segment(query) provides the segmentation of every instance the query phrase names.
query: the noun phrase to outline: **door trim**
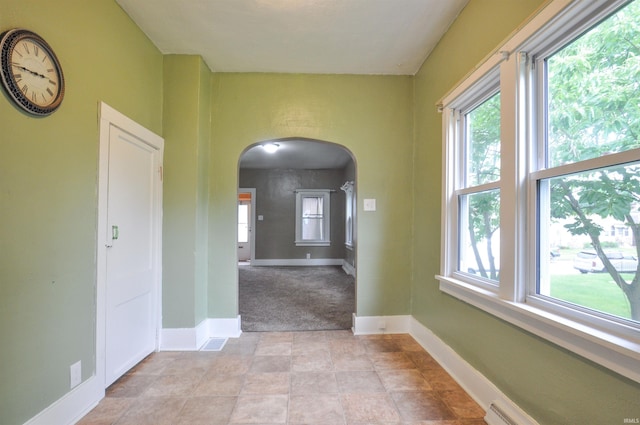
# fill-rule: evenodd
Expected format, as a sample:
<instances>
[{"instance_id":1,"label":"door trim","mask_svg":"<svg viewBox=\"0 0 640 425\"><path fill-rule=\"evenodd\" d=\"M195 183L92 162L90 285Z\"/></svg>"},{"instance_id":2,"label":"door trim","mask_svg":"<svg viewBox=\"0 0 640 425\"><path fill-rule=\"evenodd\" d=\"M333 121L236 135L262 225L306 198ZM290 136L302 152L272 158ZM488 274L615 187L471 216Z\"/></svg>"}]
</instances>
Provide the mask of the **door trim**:
<instances>
[{"instance_id":1,"label":"door trim","mask_svg":"<svg viewBox=\"0 0 640 425\"><path fill-rule=\"evenodd\" d=\"M241 193L250 193L251 195L250 207L251 213L251 225L250 238L250 262L255 261L255 250L256 216L256 188L238 188L238 195ZM238 262L237 245L237 234L236 237L236 263Z\"/></svg>"},{"instance_id":2,"label":"door trim","mask_svg":"<svg viewBox=\"0 0 640 425\"><path fill-rule=\"evenodd\" d=\"M105 388L106 376L105 372L106 362L106 275L107 263L106 259L107 231L107 218L109 147L110 130L111 126L117 127L139 139L155 149L156 162L158 166L158 172L162 173L164 139L122 114L105 103L100 101L98 109L99 129L98 199L96 263L97 270L96 275L96 363L95 374L101 384L101 388ZM161 282L162 278L162 174L154 191L159 209L154 225L156 235L154 260L157 265L154 280L154 306L156 313L156 326L155 349L159 348L159 332L162 314L161 308L162 302Z\"/></svg>"}]
</instances>

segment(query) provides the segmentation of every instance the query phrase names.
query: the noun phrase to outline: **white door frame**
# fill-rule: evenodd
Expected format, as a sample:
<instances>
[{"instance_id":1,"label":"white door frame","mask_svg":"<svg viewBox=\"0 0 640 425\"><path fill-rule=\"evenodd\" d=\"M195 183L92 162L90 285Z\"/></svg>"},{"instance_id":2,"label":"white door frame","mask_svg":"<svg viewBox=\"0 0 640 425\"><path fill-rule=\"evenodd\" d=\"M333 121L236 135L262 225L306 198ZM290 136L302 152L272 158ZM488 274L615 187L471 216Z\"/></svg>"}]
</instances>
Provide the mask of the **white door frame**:
<instances>
[{"instance_id":1,"label":"white door frame","mask_svg":"<svg viewBox=\"0 0 640 425\"><path fill-rule=\"evenodd\" d=\"M255 207L256 201L255 199L256 195L256 188L238 188L238 195L241 193L250 193L251 195L250 207L251 217L251 221L250 225L251 231L249 232L250 244L250 262L255 260L255 238L256 216L256 211ZM237 245L237 231L236 233L236 247ZM237 257L237 247L236 249L236 257ZM238 201L236 198L236 205ZM238 259L236 258L236 263ZM237 218L237 212L236 215Z\"/></svg>"},{"instance_id":2,"label":"white door frame","mask_svg":"<svg viewBox=\"0 0 640 425\"><path fill-rule=\"evenodd\" d=\"M98 207L96 297L96 368L95 372L102 389L105 389L106 345L106 308L107 232L108 169L109 163L109 135L111 126L115 126L133 135L156 149L157 161L160 165L158 172L162 174L162 168L164 141L161 137L150 131L112 108L104 102L99 102L99 126L100 130L99 145L98 191ZM162 178L155 189L159 212L154 224L157 234L154 260L157 265L157 272L154 278L154 305L157 319L156 324L156 337L155 350L159 348L159 330L161 326L161 304L162 294L161 290L162 270Z\"/></svg>"}]
</instances>

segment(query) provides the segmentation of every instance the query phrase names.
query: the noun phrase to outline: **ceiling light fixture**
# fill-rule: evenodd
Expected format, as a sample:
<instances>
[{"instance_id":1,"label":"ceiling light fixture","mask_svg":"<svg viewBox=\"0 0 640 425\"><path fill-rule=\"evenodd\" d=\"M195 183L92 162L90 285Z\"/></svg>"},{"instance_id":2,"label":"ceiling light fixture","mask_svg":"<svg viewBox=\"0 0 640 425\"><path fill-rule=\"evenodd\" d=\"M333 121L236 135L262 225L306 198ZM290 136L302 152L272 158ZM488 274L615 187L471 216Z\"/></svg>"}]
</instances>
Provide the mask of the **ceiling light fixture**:
<instances>
[{"instance_id":1,"label":"ceiling light fixture","mask_svg":"<svg viewBox=\"0 0 640 425\"><path fill-rule=\"evenodd\" d=\"M276 152L279 148L279 144L275 143L268 143L261 146L263 147L263 148L266 152L271 154Z\"/></svg>"}]
</instances>

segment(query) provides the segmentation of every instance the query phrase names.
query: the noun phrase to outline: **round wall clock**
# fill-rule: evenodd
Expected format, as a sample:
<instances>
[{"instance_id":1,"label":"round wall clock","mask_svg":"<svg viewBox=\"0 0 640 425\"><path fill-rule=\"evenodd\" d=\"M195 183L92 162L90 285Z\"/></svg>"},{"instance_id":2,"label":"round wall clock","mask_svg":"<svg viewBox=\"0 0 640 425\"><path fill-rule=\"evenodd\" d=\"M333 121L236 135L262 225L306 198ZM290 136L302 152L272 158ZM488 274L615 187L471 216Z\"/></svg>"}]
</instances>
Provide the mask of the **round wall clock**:
<instances>
[{"instance_id":1,"label":"round wall clock","mask_svg":"<svg viewBox=\"0 0 640 425\"><path fill-rule=\"evenodd\" d=\"M54 112L60 105L64 96L64 78L60 64L54 52L47 42L35 33L24 29L13 29L0 34L0 70L2 85L11 100L21 109L34 116L47 116Z\"/></svg>"}]
</instances>

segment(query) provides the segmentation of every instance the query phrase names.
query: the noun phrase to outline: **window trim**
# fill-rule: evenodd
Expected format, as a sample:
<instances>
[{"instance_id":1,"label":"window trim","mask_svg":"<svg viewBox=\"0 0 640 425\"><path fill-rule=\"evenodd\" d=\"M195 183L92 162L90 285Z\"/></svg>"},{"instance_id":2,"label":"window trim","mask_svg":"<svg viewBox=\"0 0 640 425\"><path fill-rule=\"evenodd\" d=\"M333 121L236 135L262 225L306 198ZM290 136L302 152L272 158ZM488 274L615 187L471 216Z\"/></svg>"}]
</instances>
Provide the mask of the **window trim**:
<instances>
[{"instance_id":1,"label":"window trim","mask_svg":"<svg viewBox=\"0 0 640 425\"><path fill-rule=\"evenodd\" d=\"M500 93L499 80L499 74L496 68L479 82L474 85L469 92L461 101L458 109L453 111L456 129L456 169L460 170L455 174L454 191L457 227L457 241L455 255L454 274L469 282L494 292L499 292L499 281L479 276L474 276L462 271L458 271L460 259L460 242L466 238L466 234L460 230L467 213L460 200L463 197L493 191L501 192L501 177L494 181L472 185L468 181L468 148L468 128L467 115L494 96Z\"/></svg>"},{"instance_id":2,"label":"window trim","mask_svg":"<svg viewBox=\"0 0 640 425\"><path fill-rule=\"evenodd\" d=\"M613 334L602 331L551 312L529 303L521 303L501 299L490 292L453 278L437 275L436 278L440 280L440 290L452 296L523 329L618 373L636 382L640 382L640 372L637 367L640 360L640 344Z\"/></svg>"},{"instance_id":3,"label":"window trim","mask_svg":"<svg viewBox=\"0 0 640 425\"><path fill-rule=\"evenodd\" d=\"M535 14L446 95L438 104L438 110L442 112L443 152L442 162L443 176L442 196L441 257L440 274L435 276L440 282L441 291L476 307L635 381L640 383L640 336L637 328L613 321L594 319L594 315L584 314L573 309L571 314L566 314L561 303L549 303L544 297L529 293L532 287L526 283L535 281L536 242L526 242L526 234L535 234L535 191L532 186L548 172L541 168L533 168L540 154L531 150L538 123L533 117L541 111L534 111L532 99L535 94L536 78L532 69L537 59L523 52L534 52L541 55L560 43L568 41L628 2L624 0L585 2L566 0L553 0ZM502 140L501 199L513 200L507 205L501 203L501 254L510 252L508 261L501 260L501 283L498 292L489 290L467 276L456 272L457 242L447 243L447 241L458 241L456 183L460 171L454 148L459 136L456 126L455 110L479 94L495 69L499 69L501 100L501 136ZM588 167L605 164L600 157L589 162ZM503 214L502 207L523 212L522 214Z\"/></svg>"},{"instance_id":4,"label":"window trim","mask_svg":"<svg viewBox=\"0 0 640 425\"><path fill-rule=\"evenodd\" d=\"M355 181L347 181L341 186L341 190L345 192L345 247L350 250L353 250L355 237L355 218L357 206L356 198L355 185Z\"/></svg>"},{"instance_id":5,"label":"window trim","mask_svg":"<svg viewBox=\"0 0 640 425\"><path fill-rule=\"evenodd\" d=\"M296 191L296 211L295 234L295 246L331 246L331 232L330 225L331 221L330 212L330 194L333 190L325 189L300 189ZM306 197L319 197L321 196L324 198L323 203L323 219L324 239L308 240L302 239L302 200Z\"/></svg>"}]
</instances>

